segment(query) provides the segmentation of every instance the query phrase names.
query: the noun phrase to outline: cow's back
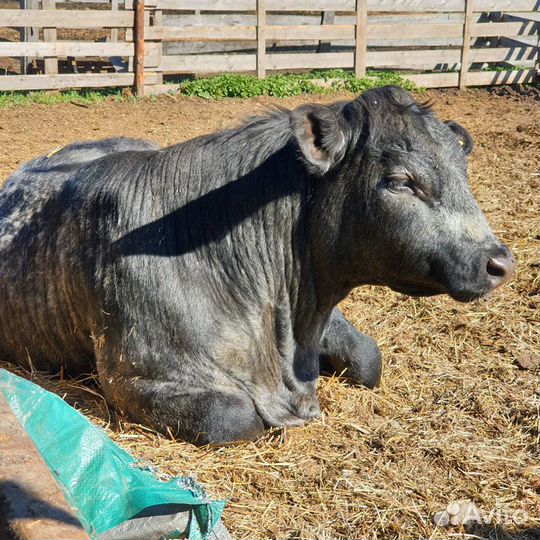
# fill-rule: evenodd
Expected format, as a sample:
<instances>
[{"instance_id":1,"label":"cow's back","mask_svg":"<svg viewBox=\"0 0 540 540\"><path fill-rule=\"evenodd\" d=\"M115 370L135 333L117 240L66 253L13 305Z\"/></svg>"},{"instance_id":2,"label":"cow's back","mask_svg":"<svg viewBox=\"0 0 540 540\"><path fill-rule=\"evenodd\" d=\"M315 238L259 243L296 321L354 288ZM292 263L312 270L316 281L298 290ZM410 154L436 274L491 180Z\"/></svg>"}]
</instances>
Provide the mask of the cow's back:
<instances>
[{"instance_id":1,"label":"cow's back","mask_svg":"<svg viewBox=\"0 0 540 540\"><path fill-rule=\"evenodd\" d=\"M73 144L31 161L24 165L9 178L0 193L0 358L56 372L68 358L71 371L86 369L93 357L93 350L91 321L94 309L98 309L86 284L88 266L82 255L84 238L79 217L84 210L79 191L84 191L84 168L100 158L117 152L154 150L156 146L144 141L120 138L101 141Z\"/></svg>"}]
</instances>

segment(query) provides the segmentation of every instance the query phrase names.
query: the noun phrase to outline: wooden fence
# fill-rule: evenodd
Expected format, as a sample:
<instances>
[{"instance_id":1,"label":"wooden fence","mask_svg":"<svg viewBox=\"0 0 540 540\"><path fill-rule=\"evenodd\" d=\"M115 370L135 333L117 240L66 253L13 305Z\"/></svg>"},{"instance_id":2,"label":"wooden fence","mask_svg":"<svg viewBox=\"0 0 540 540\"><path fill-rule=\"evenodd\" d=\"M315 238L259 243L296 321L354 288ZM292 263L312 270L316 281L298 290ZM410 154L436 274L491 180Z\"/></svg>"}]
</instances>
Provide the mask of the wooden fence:
<instances>
[{"instance_id":1,"label":"wooden fence","mask_svg":"<svg viewBox=\"0 0 540 540\"><path fill-rule=\"evenodd\" d=\"M96 0L90 4L81 1L58 3L54 0L21 0L21 8L0 8L0 90L54 89L80 87L137 86L139 92L156 93L173 87L163 83L165 77L187 74L207 74L223 72L251 72L263 78L268 72L334 68L353 69L358 77L364 76L367 69L396 70L423 87L440 87L533 82L538 72L539 48L540 0L143 0L110 1ZM21 58L19 71L5 67L2 75L2 57ZM28 71L30 57L36 66Z\"/></svg>"}]
</instances>

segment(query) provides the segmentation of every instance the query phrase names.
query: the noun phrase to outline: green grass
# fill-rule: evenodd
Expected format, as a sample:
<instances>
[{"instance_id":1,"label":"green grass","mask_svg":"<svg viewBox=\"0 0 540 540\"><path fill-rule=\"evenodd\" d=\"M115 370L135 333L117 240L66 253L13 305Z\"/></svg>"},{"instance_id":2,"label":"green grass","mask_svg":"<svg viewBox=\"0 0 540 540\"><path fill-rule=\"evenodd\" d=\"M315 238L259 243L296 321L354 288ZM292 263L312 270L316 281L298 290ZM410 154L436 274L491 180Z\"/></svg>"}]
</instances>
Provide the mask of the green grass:
<instances>
[{"instance_id":1,"label":"green grass","mask_svg":"<svg viewBox=\"0 0 540 540\"><path fill-rule=\"evenodd\" d=\"M509 65L505 66L497 65L491 65L482 66L481 71L493 71L500 72L511 71L515 71L528 70L529 68L517 65Z\"/></svg>"},{"instance_id":2,"label":"green grass","mask_svg":"<svg viewBox=\"0 0 540 540\"><path fill-rule=\"evenodd\" d=\"M49 105L61 103L74 103L82 105L89 105L111 99L118 101L128 99L122 95L121 90L115 89L106 89L108 90L88 91L77 91L73 90L56 92L35 91L23 92L0 92L0 109L5 108L23 106L34 104L42 104Z\"/></svg>"},{"instance_id":3,"label":"green grass","mask_svg":"<svg viewBox=\"0 0 540 540\"><path fill-rule=\"evenodd\" d=\"M276 97L285 97L298 95L304 93L328 93L345 90L357 93L372 88L379 87L391 84L400 86L410 90L419 90L414 84L393 72L369 72L365 78L357 79L353 73L340 69L320 71L313 71L309 73L298 74L271 75L262 80L253 76L233 74L224 74L209 78L204 78L187 81L180 84L179 93L184 95L201 97L207 99L220 99L229 97L246 98L266 95ZM328 82L323 87L316 82L321 80Z\"/></svg>"}]
</instances>

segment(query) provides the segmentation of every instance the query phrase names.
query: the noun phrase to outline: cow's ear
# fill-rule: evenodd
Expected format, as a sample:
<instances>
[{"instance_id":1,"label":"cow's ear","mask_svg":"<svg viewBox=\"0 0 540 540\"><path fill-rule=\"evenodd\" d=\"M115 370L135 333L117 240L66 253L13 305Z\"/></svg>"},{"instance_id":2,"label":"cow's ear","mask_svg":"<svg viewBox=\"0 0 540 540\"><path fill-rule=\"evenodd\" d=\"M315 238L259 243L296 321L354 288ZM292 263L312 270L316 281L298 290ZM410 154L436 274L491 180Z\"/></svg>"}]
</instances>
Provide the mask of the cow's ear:
<instances>
[{"instance_id":1,"label":"cow's ear","mask_svg":"<svg viewBox=\"0 0 540 540\"><path fill-rule=\"evenodd\" d=\"M291 114L292 128L303 157L311 172L321 175L325 173L336 163L342 159L345 151L345 136L339 122L338 118L332 110L324 106L307 106L296 108Z\"/></svg>"},{"instance_id":2,"label":"cow's ear","mask_svg":"<svg viewBox=\"0 0 540 540\"><path fill-rule=\"evenodd\" d=\"M458 139L458 141L466 155L469 155L473 148L473 139L465 128L459 124L453 121L444 122L454 133Z\"/></svg>"}]
</instances>

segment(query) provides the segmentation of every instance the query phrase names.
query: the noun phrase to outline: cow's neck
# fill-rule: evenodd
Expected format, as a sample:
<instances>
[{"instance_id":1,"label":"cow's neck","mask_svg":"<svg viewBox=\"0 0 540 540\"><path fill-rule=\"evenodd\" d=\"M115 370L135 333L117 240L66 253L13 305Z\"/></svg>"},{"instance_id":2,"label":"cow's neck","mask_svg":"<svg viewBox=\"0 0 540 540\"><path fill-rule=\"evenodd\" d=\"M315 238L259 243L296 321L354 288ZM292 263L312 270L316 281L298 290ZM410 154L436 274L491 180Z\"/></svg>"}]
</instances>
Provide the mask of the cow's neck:
<instances>
[{"instance_id":1,"label":"cow's neck","mask_svg":"<svg viewBox=\"0 0 540 540\"><path fill-rule=\"evenodd\" d=\"M255 301L276 303L277 309L284 309L293 327L294 337L300 348L309 351L317 346L332 308L343 295L342 287L322 275L328 270L315 266L311 250L312 236L309 212L315 179L308 177L298 158L298 151L291 141L290 122L287 114L281 113L238 129L194 140L171 149L172 166L177 170L173 180L172 214L181 225L190 228L189 240L192 246L182 245L181 253L194 252L205 259L205 265L213 265L215 274L223 282L227 282L237 301L239 293L247 303Z\"/></svg>"}]
</instances>

